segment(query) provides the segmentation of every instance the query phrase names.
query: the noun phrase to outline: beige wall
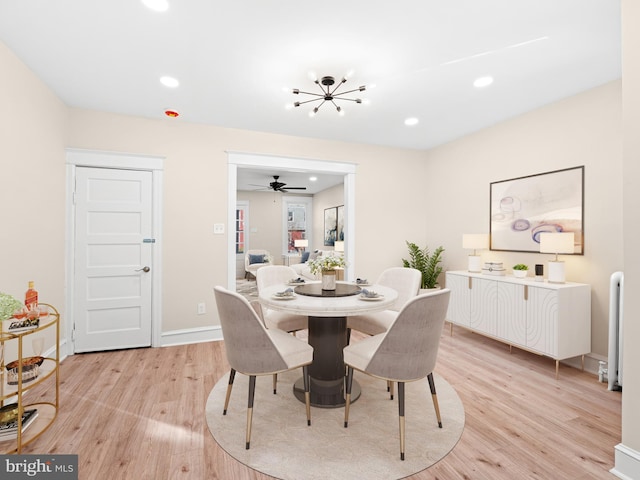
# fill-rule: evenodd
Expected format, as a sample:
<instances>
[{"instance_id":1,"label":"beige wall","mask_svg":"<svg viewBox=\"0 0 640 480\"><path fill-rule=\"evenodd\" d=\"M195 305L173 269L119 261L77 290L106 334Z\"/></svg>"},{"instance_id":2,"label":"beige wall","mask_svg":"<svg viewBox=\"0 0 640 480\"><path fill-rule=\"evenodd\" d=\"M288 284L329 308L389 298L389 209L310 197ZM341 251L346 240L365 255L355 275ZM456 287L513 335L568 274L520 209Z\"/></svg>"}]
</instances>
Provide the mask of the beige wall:
<instances>
[{"instance_id":1,"label":"beige wall","mask_svg":"<svg viewBox=\"0 0 640 480\"><path fill-rule=\"evenodd\" d=\"M68 110L58 98L0 42L0 103L2 107L0 118L0 291L10 294L23 301L28 281L34 279L40 301L62 307L64 303L65 259L65 188L64 150L67 140ZM9 345L4 359L15 359L17 355ZM48 331L47 347L54 343L54 331Z\"/></svg>"},{"instance_id":2,"label":"beige wall","mask_svg":"<svg viewBox=\"0 0 640 480\"><path fill-rule=\"evenodd\" d=\"M214 223L227 223L227 151L256 153L357 163L356 195L364 215L369 204L376 204L377 189L360 188L361 184L378 184L386 175L374 166L387 164L393 158L396 166L402 164L414 171L423 169L423 152L314 140L189 124L179 121L158 121L114 115L108 113L71 109L70 114L69 147L158 155L165 157L164 191L163 300L163 332L181 329L204 327L218 323L212 291L214 285L226 285L226 236L212 234ZM407 210L397 213L395 203L406 204L411 200L407 197L395 199L378 206L380 214L402 220L402 224L414 223L413 214ZM377 262L368 266L373 277L398 256L380 255L375 242L368 241L362 248L368 257L376 256ZM405 184L404 196L420 188L420 179L413 175ZM358 222L357 239L369 238L369 226L364 222ZM195 305L203 300L207 302L207 315L195 315ZM401 246L403 233L396 229L394 243ZM253 208L249 214L254 218Z\"/></svg>"},{"instance_id":3,"label":"beige wall","mask_svg":"<svg viewBox=\"0 0 640 480\"><path fill-rule=\"evenodd\" d=\"M345 204L344 197L344 185L337 185L318 193L314 197L313 212L314 226L313 234L314 242L310 249L313 250L319 249L332 250L333 246L324 246L324 210L327 208L340 206Z\"/></svg>"},{"instance_id":4,"label":"beige wall","mask_svg":"<svg viewBox=\"0 0 640 480\"><path fill-rule=\"evenodd\" d=\"M489 233L489 183L501 180L581 165L585 165L585 247L583 256L565 256L567 280L590 284L592 288L592 351L602 356L607 355L609 277L614 272L623 269L622 239L622 187L621 86L618 81L553 104L428 152L425 195L427 234L430 244L445 244L445 264L452 269L466 269L468 251L462 250L462 233ZM553 256L531 253L484 251L482 255L483 260L503 261L506 269L517 263L525 263L532 268L537 263L545 263Z\"/></svg>"},{"instance_id":5,"label":"beige wall","mask_svg":"<svg viewBox=\"0 0 640 480\"><path fill-rule=\"evenodd\" d=\"M638 211L640 204L640 189L638 183L640 176L640 137L637 132L640 121L640 32L637 27L640 22L640 4L634 0L622 0L623 14L623 47L624 153L623 185L624 191L624 215L625 221L623 225L624 239L625 275L625 320L624 353L623 363L624 367L622 418L622 443L635 451L636 455L640 457L640 387L640 350L637 346L640 342L640 322L637 321L640 310L640 297L634 293L640 291L640 251L637 246L637 240L640 235L640 225ZM640 459L636 458L636 473L640 473ZM617 458L616 464L624 463Z\"/></svg>"}]
</instances>

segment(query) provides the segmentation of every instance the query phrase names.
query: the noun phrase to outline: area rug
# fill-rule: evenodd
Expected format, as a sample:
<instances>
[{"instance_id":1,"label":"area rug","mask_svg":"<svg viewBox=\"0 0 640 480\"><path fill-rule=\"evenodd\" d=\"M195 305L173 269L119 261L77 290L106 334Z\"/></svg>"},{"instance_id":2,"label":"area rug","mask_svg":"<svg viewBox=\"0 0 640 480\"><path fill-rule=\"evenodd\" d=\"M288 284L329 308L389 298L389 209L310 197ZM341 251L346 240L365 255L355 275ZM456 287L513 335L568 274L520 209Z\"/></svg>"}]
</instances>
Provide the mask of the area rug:
<instances>
[{"instance_id":1,"label":"area rug","mask_svg":"<svg viewBox=\"0 0 640 480\"><path fill-rule=\"evenodd\" d=\"M236 281L236 289L237 293L241 294L250 301L256 300L258 295L257 286L255 280L247 280L241 279Z\"/></svg>"},{"instance_id":2,"label":"area rug","mask_svg":"<svg viewBox=\"0 0 640 480\"><path fill-rule=\"evenodd\" d=\"M409 476L427 468L446 456L456 445L464 429L465 415L462 403L452 386L434 373L443 425L442 429L438 428L427 379L406 384L405 414L406 430L405 462L399 459L398 403L389 399L385 382L357 372L353 378L361 384L362 396L350 406L349 428L344 429L344 409L311 408L312 426L307 426L304 404L297 400L292 393L292 385L301 375L301 370L279 374L277 395L273 394L271 377L258 377L254 405L253 424L250 450L245 449L246 412L248 386L248 376L237 374L235 380L227 416L222 415L228 379L228 374L218 381L209 396L206 406L206 418L209 429L218 444L236 460L262 473L285 480L346 479L390 480Z\"/></svg>"}]
</instances>

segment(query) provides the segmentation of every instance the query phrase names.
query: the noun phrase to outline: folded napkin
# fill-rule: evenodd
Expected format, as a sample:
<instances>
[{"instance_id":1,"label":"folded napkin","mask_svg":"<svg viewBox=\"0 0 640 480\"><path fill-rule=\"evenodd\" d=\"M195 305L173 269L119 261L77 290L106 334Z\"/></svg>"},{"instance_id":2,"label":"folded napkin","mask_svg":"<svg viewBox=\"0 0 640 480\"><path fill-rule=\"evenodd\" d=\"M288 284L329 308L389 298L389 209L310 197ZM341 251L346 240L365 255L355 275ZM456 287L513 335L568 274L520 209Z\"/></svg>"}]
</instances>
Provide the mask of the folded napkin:
<instances>
[{"instance_id":1,"label":"folded napkin","mask_svg":"<svg viewBox=\"0 0 640 480\"><path fill-rule=\"evenodd\" d=\"M300 277L290 280L290 283L305 283L305 280L303 278Z\"/></svg>"},{"instance_id":2,"label":"folded napkin","mask_svg":"<svg viewBox=\"0 0 640 480\"><path fill-rule=\"evenodd\" d=\"M275 295L279 297L284 297L293 296L294 294L293 290L291 288L287 288L287 289L281 292L277 292Z\"/></svg>"},{"instance_id":3,"label":"folded napkin","mask_svg":"<svg viewBox=\"0 0 640 480\"><path fill-rule=\"evenodd\" d=\"M367 279L365 279L357 278L356 280L356 284L368 284Z\"/></svg>"},{"instance_id":4,"label":"folded napkin","mask_svg":"<svg viewBox=\"0 0 640 480\"><path fill-rule=\"evenodd\" d=\"M366 289L362 289L362 291L361 295L368 298L375 298L379 296L380 295L376 292L371 290L371 291Z\"/></svg>"}]
</instances>

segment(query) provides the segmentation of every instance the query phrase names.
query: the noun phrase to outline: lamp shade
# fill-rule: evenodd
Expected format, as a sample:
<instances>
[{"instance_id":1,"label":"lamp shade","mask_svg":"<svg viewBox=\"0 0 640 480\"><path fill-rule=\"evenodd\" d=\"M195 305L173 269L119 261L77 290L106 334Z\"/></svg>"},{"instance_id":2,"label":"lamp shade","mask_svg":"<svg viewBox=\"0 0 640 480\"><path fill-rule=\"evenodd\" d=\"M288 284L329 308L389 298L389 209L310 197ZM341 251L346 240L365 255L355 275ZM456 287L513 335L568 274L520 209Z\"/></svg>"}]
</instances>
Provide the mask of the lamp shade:
<instances>
[{"instance_id":1,"label":"lamp shade","mask_svg":"<svg viewBox=\"0 0 640 480\"><path fill-rule=\"evenodd\" d=\"M334 244L334 250L338 252L344 252L344 241L335 241Z\"/></svg>"},{"instance_id":2,"label":"lamp shade","mask_svg":"<svg viewBox=\"0 0 640 480\"><path fill-rule=\"evenodd\" d=\"M489 246L489 234L463 234L463 248L476 250L477 249L487 249Z\"/></svg>"},{"instance_id":3,"label":"lamp shade","mask_svg":"<svg viewBox=\"0 0 640 480\"><path fill-rule=\"evenodd\" d=\"M306 239L296 239L294 242L294 246L297 248L306 247L308 246L308 240Z\"/></svg>"},{"instance_id":4,"label":"lamp shade","mask_svg":"<svg viewBox=\"0 0 640 480\"><path fill-rule=\"evenodd\" d=\"M543 253L564 254L575 253L574 244L574 232L560 232L558 233L540 233L540 252Z\"/></svg>"}]
</instances>

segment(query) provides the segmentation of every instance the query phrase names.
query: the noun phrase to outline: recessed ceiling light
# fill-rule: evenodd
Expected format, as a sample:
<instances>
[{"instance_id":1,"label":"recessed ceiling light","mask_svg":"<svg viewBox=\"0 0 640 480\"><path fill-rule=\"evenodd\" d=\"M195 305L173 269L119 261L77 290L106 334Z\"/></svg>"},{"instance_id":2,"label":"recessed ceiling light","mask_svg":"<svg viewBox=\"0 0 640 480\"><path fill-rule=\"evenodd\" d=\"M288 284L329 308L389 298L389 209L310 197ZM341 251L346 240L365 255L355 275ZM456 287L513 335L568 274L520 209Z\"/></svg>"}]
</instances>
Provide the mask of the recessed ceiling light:
<instances>
[{"instance_id":1,"label":"recessed ceiling light","mask_svg":"<svg viewBox=\"0 0 640 480\"><path fill-rule=\"evenodd\" d=\"M480 77L475 80L473 84L475 88L483 88L488 86L492 84L493 82L493 77L489 76L483 76L485 77Z\"/></svg>"},{"instance_id":2,"label":"recessed ceiling light","mask_svg":"<svg viewBox=\"0 0 640 480\"><path fill-rule=\"evenodd\" d=\"M406 119L405 118L404 124L407 126L413 126L418 124L419 123L419 119L415 117L411 117Z\"/></svg>"},{"instance_id":3,"label":"recessed ceiling light","mask_svg":"<svg viewBox=\"0 0 640 480\"><path fill-rule=\"evenodd\" d=\"M142 0L142 2L146 7L155 11L162 12L168 10L169 6L169 4L168 0Z\"/></svg>"},{"instance_id":4,"label":"recessed ceiling light","mask_svg":"<svg viewBox=\"0 0 640 480\"><path fill-rule=\"evenodd\" d=\"M312 176L308 178L310 179L309 180L313 182L317 181L317 177L313 176Z\"/></svg>"},{"instance_id":5,"label":"recessed ceiling light","mask_svg":"<svg viewBox=\"0 0 640 480\"><path fill-rule=\"evenodd\" d=\"M179 85L179 81L176 79L172 77L168 76L164 76L160 78L160 82L165 86L171 88L177 88Z\"/></svg>"}]
</instances>

